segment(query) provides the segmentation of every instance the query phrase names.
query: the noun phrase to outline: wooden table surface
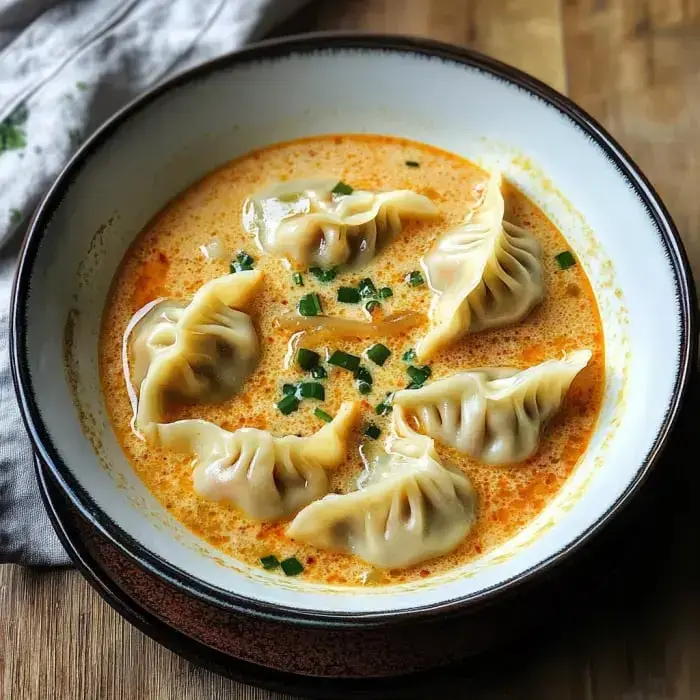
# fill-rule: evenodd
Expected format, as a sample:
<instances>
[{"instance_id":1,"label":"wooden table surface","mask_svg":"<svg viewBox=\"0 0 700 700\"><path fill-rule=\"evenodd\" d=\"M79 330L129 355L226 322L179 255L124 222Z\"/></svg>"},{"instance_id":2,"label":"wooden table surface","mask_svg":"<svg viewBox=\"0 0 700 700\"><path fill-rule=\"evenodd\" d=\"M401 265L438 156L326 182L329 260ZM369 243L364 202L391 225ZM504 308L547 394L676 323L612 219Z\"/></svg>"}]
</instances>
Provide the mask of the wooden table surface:
<instances>
[{"instance_id":1,"label":"wooden table surface","mask_svg":"<svg viewBox=\"0 0 700 700\"><path fill-rule=\"evenodd\" d=\"M684 238L697 277L700 268L700 123L700 0L326 0L310 6L284 28L287 32L343 28L422 35L472 47L528 71L574 99L603 123L639 163L666 202ZM534 700L660 700L700 698L700 527L693 516L692 497L681 501L666 545L651 552L649 566L633 592L618 592L613 602L589 613L550 639L527 639L528 663L464 690L471 699L522 698ZM262 699L283 697L228 681L187 663L135 630L110 609L74 570L45 571L0 566L0 686L4 698L85 698Z\"/></svg>"}]
</instances>

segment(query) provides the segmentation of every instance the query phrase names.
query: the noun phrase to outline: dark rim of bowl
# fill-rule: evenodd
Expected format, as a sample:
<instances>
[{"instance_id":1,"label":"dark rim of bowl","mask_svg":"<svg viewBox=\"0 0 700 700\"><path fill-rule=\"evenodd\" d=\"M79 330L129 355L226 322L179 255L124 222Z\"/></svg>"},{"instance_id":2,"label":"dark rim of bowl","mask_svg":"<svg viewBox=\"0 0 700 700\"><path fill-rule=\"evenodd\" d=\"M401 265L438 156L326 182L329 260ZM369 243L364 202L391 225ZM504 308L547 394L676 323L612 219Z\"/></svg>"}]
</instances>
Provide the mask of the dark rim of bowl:
<instances>
[{"instance_id":1,"label":"dark rim of bowl","mask_svg":"<svg viewBox=\"0 0 700 700\"><path fill-rule=\"evenodd\" d=\"M10 352L13 377L23 419L35 449L76 508L118 548L144 568L182 590L209 603L241 613L289 623L338 628L354 626L373 626L465 612L477 604L493 603L495 598L546 572L581 548L614 517L643 483L660 456L678 417L694 366L697 339L694 285L689 264L678 231L661 199L635 163L599 123L569 99L530 75L477 52L432 40L390 35L322 32L264 41L212 60L169 79L133 100L107 121L83 144L55 181L32 217L21 253L14 284L10 314ZM392 610L348 613L295 608L246 597L200 580L166 561L143 546L103 512L62 461L46 429L36 403L27 361L26 308L34 262L47 225L69 186L85 162L129 117L145 108L162 95L200 77L237 65L327 50L362 50L427 56L477 70L522 89L559 112L594 141L634 189L657 228L673 268L680 315L681 348L673 395L663 422L643 463L625 491L595 522L562 549L518 575L478 592L428 605Z\"/></svg>"}]
</instances>

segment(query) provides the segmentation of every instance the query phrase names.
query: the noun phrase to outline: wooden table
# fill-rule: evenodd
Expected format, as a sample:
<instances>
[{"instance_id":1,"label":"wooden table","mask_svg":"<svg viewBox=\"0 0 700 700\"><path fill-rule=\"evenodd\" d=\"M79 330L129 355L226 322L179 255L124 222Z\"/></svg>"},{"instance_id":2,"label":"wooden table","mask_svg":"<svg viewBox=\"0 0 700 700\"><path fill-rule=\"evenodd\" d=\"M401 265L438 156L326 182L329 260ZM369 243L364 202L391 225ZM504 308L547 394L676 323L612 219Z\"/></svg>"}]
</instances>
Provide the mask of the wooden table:
<instances>
[{"instance_id":1,"label":"wooden table","mask_svg":"<svg viewBox=\"0 0 700 700\"><path fill-rule=\"evenodd\" d=\"M700 38L700 0L329 0L312 5L285 27L285 32L344 28L423 35L471 47L518 66L568 94L603 123L640 164L667 203L685 240L696 274L700 271ZM540 634L526 642L529 661L459 693L472 699L519 698L537 700L664 700L700 697L700 526L696 525L697 499L688 487L667 524L670 536L656 541L647 568L640 566L639 585L612 592L609 601L549 639ZM136 631L111 610L74 570L37 571L8 566L0 568L0 697L50 699L164 698L200 700L282 698L217 677L187 663Z\"/></svg>"}]
</instances>

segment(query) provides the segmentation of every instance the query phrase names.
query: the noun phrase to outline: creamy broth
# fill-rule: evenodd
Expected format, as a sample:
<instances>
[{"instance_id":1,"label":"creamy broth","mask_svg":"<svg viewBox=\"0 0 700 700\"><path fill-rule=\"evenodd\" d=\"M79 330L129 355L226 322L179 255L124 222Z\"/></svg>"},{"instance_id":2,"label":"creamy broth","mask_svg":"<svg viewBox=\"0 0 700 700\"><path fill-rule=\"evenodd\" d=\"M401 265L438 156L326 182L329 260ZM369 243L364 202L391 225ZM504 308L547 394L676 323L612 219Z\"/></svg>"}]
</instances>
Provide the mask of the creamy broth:
<instances>
[{"instance_id":1,"label":"creamy broth","mask_svg":"<svg viewBox=\"0 0 700 700\"><path fill-rule=\"evenodd\" d=\"M265 276L264 289L250 309L262 346L260 362L240 393L222 404L179 406L170 409L167 420L196 416L231 430L246 426L270 430L274 435L309 435L324 425L313 413L316 406L333 415L343 400L361 401L363 418L351 441L346 462L331 473L331 493L354 491L363 468L359 447L370 440L362 434L369 421L381 429L380 441L388 435L391 415L377 416L374 408L391 391L407 386L406 364L400 357L426 332L425 324L399 336L382 339L392 354L382 368L364 360L374 379L372 393L361 397L351 374L326 364L325 401L303 400L298 411L284 417L277 408L283 384L309 377L293 364L284 369L290 333L279 328L275 319L294 308L302 295L318 291L325 313L367 320L363 306L336 302L337 286L352 286L369 276L377 287L390 286L394 295L383 301L377 317L408 309L427 312L432 294L427 284L414 288L405 282L405 274L420 268L419 261L440 233L460 223L475 200L474 185L484 182L485 172L463 158L416 142L384 136L346 135L304 139L255 151L212 172L168 204L137 237L118 269L103 317L100 348L102 386L115 432L137 474L174 517L210 544L257 568L262 556L297 557L304 566L304 580L342 584L384 584L416 580L459 566L506 541L538 514L561 487L584 452L596 423L604 384L603 334L597 306L588 280L579 264L562 271L554 257L568 248L564 238L538 207L512 186L505 184L506 219L531 231L542 244L546 293L544 301L520 324L469 335L431 360L432 380L484 365L524 368L581 348L590 348L594 357L573 383L560 411L545 429L538 453L525 463L506 466L486 466L438 443L439 455L467 473L478 495L477 523L461 544L448 554L405 569L380 571L351 555L323 551L291 541L284 533L287 522L261 523L246 518L231 505L207 500L193 492L192 459L145 443L131 431L132 410L122 370L121 352L124 331L135 312L152 300L162 297L189 299L202 284L229 271L228 260L207 260L201 249L215 239L231 254L245 249ZM304 287L295 285L289 264L261 252L243 226L241 214L246 198L272 182L323 176L336 177L359 189L409 189L430 197L441 210L437 220L406 222L402 233L361 270L340 272L332 283L322 283L303 270ZM341 340L331 345L360 356L375 340ZM416 161L420 167L408 167L405 161Z\"/></svg>"}]
</instances>

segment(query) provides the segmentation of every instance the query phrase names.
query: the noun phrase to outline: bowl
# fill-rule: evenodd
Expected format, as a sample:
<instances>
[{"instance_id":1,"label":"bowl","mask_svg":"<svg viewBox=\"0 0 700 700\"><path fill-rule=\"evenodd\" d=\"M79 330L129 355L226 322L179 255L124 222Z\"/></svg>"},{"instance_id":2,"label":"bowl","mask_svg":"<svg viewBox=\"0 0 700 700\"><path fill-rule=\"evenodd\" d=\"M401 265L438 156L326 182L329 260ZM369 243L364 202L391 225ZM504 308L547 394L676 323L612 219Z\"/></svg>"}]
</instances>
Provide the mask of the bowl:
<instances>
[{"instance_id":1,"label":"bowl","mask_svg":"<svg viewBox=\"0 0 700 700\"><path fill-rule=\"evenodd\" d=\"M188 595L242 614L295 624L341 628L376 626L446 615L491 601L559 564L603 528L638 491L670 437L687 389L696 351L695 298L689 266L676 228L663 204L637 166L599 124L569 100L529 76L477 53L431 41L400 37L333 34L304 36L265 42L209 62L157 86L116 114L83 145L50 189L33 218L18 267L11 312L12 367L22 412L36 451L75 508L130 559ZM351 132L387 133L432 144L487 166L496 165L556 223L585 268L599 304L605 336L606 387L600 417L588 450L563 488L535 520L504 545L451 572L415 583L358 590L269 576L217 551L177 523L138 480L120 449L107 416L98 377L97 346L102 310L114 273L135 235L172 197L218 165L260 146L310 135Z\"/></svg>"}]
</instances>

